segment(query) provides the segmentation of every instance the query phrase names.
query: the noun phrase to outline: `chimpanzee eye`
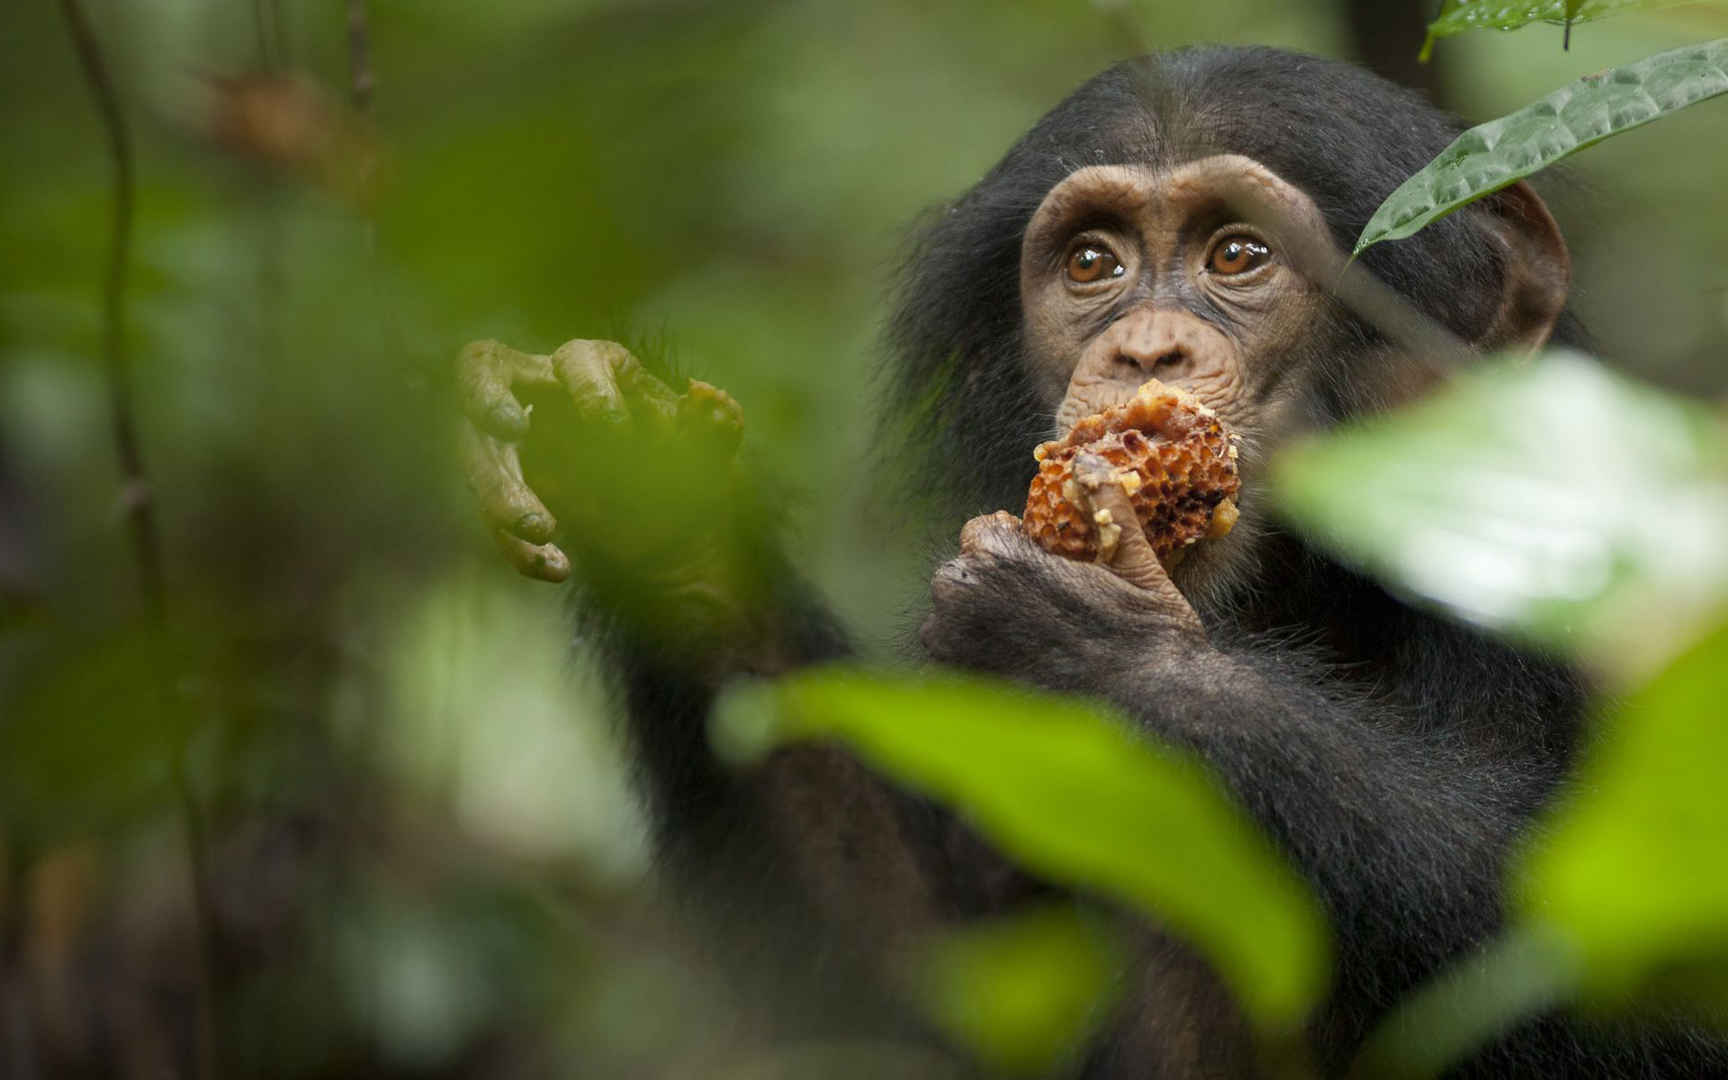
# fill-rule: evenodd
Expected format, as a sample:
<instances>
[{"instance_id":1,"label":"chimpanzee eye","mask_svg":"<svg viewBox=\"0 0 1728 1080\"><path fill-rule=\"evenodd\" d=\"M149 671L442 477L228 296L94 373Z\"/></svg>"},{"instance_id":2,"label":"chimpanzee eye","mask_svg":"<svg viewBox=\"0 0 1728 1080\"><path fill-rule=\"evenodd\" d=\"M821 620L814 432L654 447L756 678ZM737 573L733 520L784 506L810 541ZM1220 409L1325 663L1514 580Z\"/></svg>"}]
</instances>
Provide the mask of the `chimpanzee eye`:
<instances>
[{"instance_id":1,"label":"chimpanzee eye","mask_svg":"<svg viewBox=\"0 0 1728 1080\"><path fill-rule=\"evenodd\" d=\"M1222 275L1238 275L1259 267L1269 258L1270 252L1266 245L1248 236L1237 235L1224 238L1213 249L1208 260L1208 267L1211 272Z\"/></svg>"},{"instance_id":2,"label":"chimpanzee eye","mask_svg":"<svg viewBox=\"0 0 1728 1080\"><path fill-rule=\"evenodd\" d=\"M1106 248L1096 243L1083 243L1072 251L1067 262L1067 274L1070 280L1079 283L1088 283L1100 280L1107 276L1113 277L1120 276L1124 271L1116 256Z\"/></svg>"}]
</instances>

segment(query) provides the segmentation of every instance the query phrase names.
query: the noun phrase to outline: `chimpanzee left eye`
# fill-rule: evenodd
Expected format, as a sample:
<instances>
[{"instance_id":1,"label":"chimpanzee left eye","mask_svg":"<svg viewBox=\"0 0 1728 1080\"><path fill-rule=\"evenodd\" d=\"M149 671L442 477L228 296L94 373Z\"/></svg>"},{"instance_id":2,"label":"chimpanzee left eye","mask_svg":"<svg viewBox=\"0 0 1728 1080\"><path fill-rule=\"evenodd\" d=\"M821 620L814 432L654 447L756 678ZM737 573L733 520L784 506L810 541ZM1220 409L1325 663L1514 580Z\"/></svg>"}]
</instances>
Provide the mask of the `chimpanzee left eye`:
<instances>
[{"instance_id":1,"label":"chimpanzee left eye","mask_svg":"<svg viewBox=\"0 0 1728 1080\"><path fill-rule=\"evenodd\" d=\"M1221 275L1238 275L1259 267L1270 257L1270 250L1265 244L1249 236L1236 235L1224 238L1213 249L1208 259L1208 267L1211 272Z\"/></svg>"}]
</instances>

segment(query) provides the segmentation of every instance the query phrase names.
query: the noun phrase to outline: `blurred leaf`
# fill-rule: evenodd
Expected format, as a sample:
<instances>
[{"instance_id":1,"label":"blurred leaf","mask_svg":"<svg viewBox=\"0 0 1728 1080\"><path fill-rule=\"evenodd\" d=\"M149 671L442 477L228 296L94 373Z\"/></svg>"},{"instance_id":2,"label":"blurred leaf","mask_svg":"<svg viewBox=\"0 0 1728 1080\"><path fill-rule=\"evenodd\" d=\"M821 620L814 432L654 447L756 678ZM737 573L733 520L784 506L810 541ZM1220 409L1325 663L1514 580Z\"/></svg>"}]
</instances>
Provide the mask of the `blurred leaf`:
<instances>
[{"instance_id":1,"label":"blurred leaf","mask_svg":"<svg viewBox=\"0 0 1728 1080\"><path fill-rule=\"evenodd\" d=\"M270 169L309 177L359 204L366 201L377 164L378 148L357 117L341 107L334 96L307 74L250 73L240 76L206 76L201 82L206 98L198 126L201 134L232 154Z\"/></svg>"},{"instance_id":2,"label":"blurred leaf","mask_svg":"<svg viewBox=\"0 0 1728 1080\"><path fill-rule=\"evenodd\" d=\"M521 859L575 859L587 875L602 883L638 880L648 860L646 829L629 790L626 765L612 737L609 712L594 671L573 670L566 620L556 593L527 591L503 574L452 575L403 596L356 588L354 604L387 640L383 673L348 671L338 697L365 703L338 713L352 735L373 747L393 793L443 801L442 813L464 832Z\"/></svg>"},{"instance_id":3,"label":"blurred leaf","mask_svg":"<svg viewBox=\"0 0 1728 1080\"><path fill-rule=\"evenodd\" d=\"M139 623L97 639L57 642L53 653L22 674L14 693L0 686L0 820L29 826L51 837L111 826L177 804L174 773L192 735L216 714L215 703L227 678L223 648L211 633Z\"/></svg>"},{"instance_id":4,"label":"blurred leaf","mask_svg":"<svg viewBox=\"0 0 1728 1080\"><path fill-rule=\"evenodd\" d=\"M1590 145L1728 90L1728 38L1660 53L1628 65L1587 76L1514 113L1466 131L1429 164L1398 187L1375 212L1355 244L1357 254L1378 242L1405 238L1462 207L1534 173Z\"/></svg>"},{"instance_id":5,"label":"blurred leaf","mask_svg":"<svg viewBox=\"0 0 1728 1080\"><path fill-rule=\"evenodd\" d=\"M964 1043L989 1067L1012 1073L1048 1074L1079 1048L1111 1003L1106 996L1115 970L1111 936L1072 909L1048 908L964 928L937 942L924 957L918 987L932 1015L948 1033Z\"/></svg>"},{"instance_id":6,"label":"blurred leaf","mask_svg":"<svg viewBox=\"0 0 1728 1080\"><path fill-rule=\"evenodd\" d=\"M1481 625L1579 651L1611 673L1628 676L1661 663L1728 594L1728 436L1711 410L1619 378L1578 354L1555 351L1525 365L1502 365L1467 375L1415 408L1371 420L1286 452L1275 469L1281 509L1326 545L1388 582Z\"/></svg>"},{"instance_id":7,"label":"blurred leaf","mask_svg":"<svg viewBox=\"0 0 1728 1080\"><path fill-rule=\"evenodd\" d=\"M777 683L736 690L723 699L715 716L715 746L733 760L758 756L780 743L805 738L836 738L887 773L952 805L1017 863L1036 873L1127 902L1180 933L1212 959L1261 1030L1280 1035L1298 1026L1324 990L1328 965L1324 921L1316 902L1266 839L1195 761L1133 733L1126 721L1093 704L996 682L951 675L891 675L832 668L809 671Z\"/></svg>"},{"instance_id":8,"label":"blurred leaf","mask_svg":"<svg viewBox=\"0 0 1728 1080\"><path fill-rule=\"evenodd\" d=\"M1636 994L1710 1009L1718 1021L1728 1022L1728 862L1722 858L1724 836L1728 836L1728 788L1721 780L1722 762L1728 761L1728 726L1723 723L1728 695L1728 625L1725 621L1614 711L1580 772L1575 791L1522 861L1519 907L1528 923L1556 932L1579 952L1582 991L1599 1002L1623 1003Z\"/></svg>"},{"instance_id":9,"label":"blurred leaf","mask_svg":"<svg viewBox=\"0 0 1728 1080\"><path fill-rule=\"evenodd\" d=\"M1367 1040L1349 1074L1360 1080L1422 1080L1436 1076L1518 1024L1559 1004L1573 988L1576 976L1576 960L1564 943L1547 934L1524 931L1509 934L1458 960L1453 966L1405 997Z\"/></svg>"}]
</instances>

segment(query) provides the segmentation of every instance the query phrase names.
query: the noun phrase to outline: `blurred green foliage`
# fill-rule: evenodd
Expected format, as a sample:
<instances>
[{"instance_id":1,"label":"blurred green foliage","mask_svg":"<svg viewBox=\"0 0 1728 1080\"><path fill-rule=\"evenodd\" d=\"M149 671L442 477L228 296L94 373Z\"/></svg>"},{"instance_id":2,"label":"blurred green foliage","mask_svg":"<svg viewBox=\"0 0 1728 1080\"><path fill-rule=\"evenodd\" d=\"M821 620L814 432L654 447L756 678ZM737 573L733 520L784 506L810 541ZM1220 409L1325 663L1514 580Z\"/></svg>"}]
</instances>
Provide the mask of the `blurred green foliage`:
<instances>
[{"instance_id":1,"label":"blurred green foliage","mask_svg":"<svg viewBox=\"0 0 1728 1080\"><path fill-rule=\"evenodd\" d=\"M1044 908L964 928L935 943L914 973L914 991L938 1023L989 1066L1011 1074L1047 1075L1076 1056L1113 1003L1112 978L1121 942L1095 921L1071 910Z\"/></svg>"},{"instance_id":2,"label":"blurred green foliage","mask_svg":"<svg viewBox=\"0 0 1728 1080\"><path fill-rule=\"evenodd\" d=\"M975 181L1034 117L1119 55L1202 40L1256 41L1338 55L1349 48L1340 5L1266 0L877 4L388 0L367 5L376 95L363 115L349 107L345 13L330 4L88 1L137 143L139 193L127 328L144 450L166 544L167 623L144 622L123 530L99 349L111 178L96 117L53 4L12 5L0 48L0 658L0 915L26 1037L12 1061L143 1076L185 1069L165 1031L198 1031L195 1002L210 1002L209 1048L236 1071L268 1075L943 1075L944 1064L894 1044L778 1047L662 913L603 675L576 649L556 592L510 579L476 523L455 462L450 364L462 341L490 336L542 351L573 335L660 339L686 370L728 388L746 408L749 446L796 531L798 561L878 657L888 655L923 587L922 527L892 497L868 497L872 343L905 223ZM1215 950L1264 1018L1290 1023L1318 990L1320 948L1310 903L1190 766L1138 748L1088 709L1055 705L1037 715L1074 733L1011 744L992 731L984 765L949 741L941 786L1066 877L1136 906L1166 907ZM1713 213L1728 159L1718 120L1694 111L1593 151L1554 203L1578 253L1579 306L1607 354L1664 385L1718 394L1728 383L1728 215ZM935 1015L1006 1068L1051 1059L1095 1016L1097 961L1088 925L1056 919L948 942L931 955ZM1460 38L1444 48L1451 104L1473 119L1501 115L1577 75L1721 32L1721 13L1681 8L1575 33L1570 55L1498 35ZM1720 899L1679 876L1717 812L1703 783L1668 795L1635 726L1625 756L1603 750L1601 781L1675 839L1650 877L1670 890L1649 917L1656 939L1627 943L1628 923L1566 926L1632 984L1677 947L1682 929L1714 934ZM1708 667L1690 660L1628 707L1629 722L1707 747ZM1555 910L1575 913L1622 843L1579 802L1576 847L1556 849ZM884 705L960 725L999 690ZM1007 776L1047 818L1001 798ZM1065 844L1060 826L1117 846Z\"/></svg>"},{"instance_id":3,"label":"blurred green foliage","mask_svg":"<svg viewBox=\"0 0 1728 1080\"><path fill-rule=\"evenodd\" d=\"M1569 1002L1576 987L1576 963L1565 943L1543 933L1520 929L1489 943L1402 999L1359 1052L1347 1075L1356 1080L1418 1080L1445 1075L1447 1069L1526 1018L1541 1014Z\"/></svg>"},{"instance_id":4,"label":"blurred green foliage","mask_svg":"<svg viewBox=\"0 0 1728 1080\"><path fill-rule=\"evenodd\" d=\"M959 810L1018 865L1157 916L1214 962L1258 1028L1274 1039L1294 1032L1324 992L1330 964L1324 917L1303 883L1199 763L1173 749L1152 745L1109 709L1017 686L951 675L891 676L834 668L810 670L767 686L742 686L716 709L714 742L732 759L753 759L784 740L837 739L866 762Z\"/></svg>"},{"instance_id":5,"label":"blurred green foliage","mask_svg":"<svg viewBox=\"0 0 1728 1080\"><path fill-rule=\"evenodd\" d=\"M1277 464L1279 501L1286 516L1396 588L1467 619L1587 661L1612 684L1633 687L1619 707L1605 706L1582 772L1535 832L1509 876L1520 903L1509 931L1408 996L1362 1049L1354 1075L1432 1077L1522 1019L1567 1005L1646 1017L1686 1015L1719 1028L1728 1026L1728 995L1718 974L1728 929L1728 892L1715 868L1728 799L1708 775L1728 686L1728 438L1720 411L1610 375L1585 358L1553 350L1461 376L1423 403L1353 425L1283 455ZM1356 247L1411 235L1448 212L1579 149L1726 89L1723 40L1666 52L1594 77L1466 134L1385 201ZM1448 3L1427 44L1454 14L1465 24L1514 28L1542 16L1540 10ZM1638 5L1568 3L1562 15L1601 14Z\"/></svg>"},{"instance_id":6,"label":"blurred green foliage","mask_svg":"<svg viewBox=\"0 0 1728 1080\"><path fill-rule=\"evenodd\" d=\"M1511 359L1463 376L1418 405L1291 448L1280 460L1276 486L1281 506L1294 520L1380 578L1469 621L1586 658L1621 683L1651 671L1714 619L1728 602L1728 433L1719 410L1618 377L1574 352L1552 351L1534 359Z\"/></svg>"},{"instance_id":7,"label":"blurred green foliage","mask_svg":"<svg viewBox=\"0 0 1728 1080\"><path fill-rule=\"evenodd\" d=\"M1728 737L1722 721L1728 701L1728 625L1725 621L1614 708L1586 762L1574 797L1554 814L1539 843L1526 852L1520 872L1522 918L1551 933L1577 952L1581 992L1594 1003L1647 1008L1673 1006L1698 1011L1718 1022L1728 1017L1728 989L1723 962L1728 953L1728 871L1720 857L1728 797L1715 773L1716 750Z\"/></svg>"}]
</instances>

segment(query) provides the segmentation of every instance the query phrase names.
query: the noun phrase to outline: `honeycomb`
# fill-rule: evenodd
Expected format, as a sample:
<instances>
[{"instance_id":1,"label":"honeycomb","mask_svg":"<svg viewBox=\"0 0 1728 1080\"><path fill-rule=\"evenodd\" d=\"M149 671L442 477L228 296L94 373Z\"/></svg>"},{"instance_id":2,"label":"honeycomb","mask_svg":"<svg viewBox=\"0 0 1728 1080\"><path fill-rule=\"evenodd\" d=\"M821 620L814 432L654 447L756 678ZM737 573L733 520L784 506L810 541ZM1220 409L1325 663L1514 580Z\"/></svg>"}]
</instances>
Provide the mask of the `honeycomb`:
<instances>
[{"instance_id":1,"label":"honeycomb","mask_svg":"<svg viewBox=\"0 0 1728 1080\"><path fill-rule=\"evenodd\" d=\"M1082 561L1107 561L1113 557L1121 527L1103 510L1096 519L1084 492L1112 482L1122 486L1157 557L1164 562L1199 539L1227 535L1237 518L1235 498L1239 490L1236 437L1226 431L1214 412L1184 390L1152 380L1141 386L1130 401L1081 420L1062 439L1042 444L1033 453L1040 466L1030 488L1022 518L1029 534L1051 553Z\"/></svg>"}]
</instances>

